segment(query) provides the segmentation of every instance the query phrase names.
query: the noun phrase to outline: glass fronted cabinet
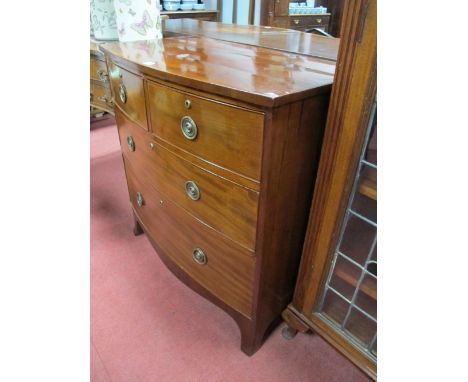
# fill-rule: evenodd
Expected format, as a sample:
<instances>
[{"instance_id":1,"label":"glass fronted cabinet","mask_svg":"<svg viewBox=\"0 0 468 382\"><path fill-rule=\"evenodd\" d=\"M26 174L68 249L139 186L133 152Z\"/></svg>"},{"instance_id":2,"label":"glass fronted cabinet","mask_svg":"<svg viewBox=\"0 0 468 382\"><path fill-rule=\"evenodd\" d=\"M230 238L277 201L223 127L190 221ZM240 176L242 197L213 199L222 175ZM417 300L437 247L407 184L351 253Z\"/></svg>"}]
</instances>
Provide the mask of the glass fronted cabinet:
<instances>
[{"instance_id":1,"label":"glass fronted cabinet","mask_svg":"<svg viewBox=\"0 0 468 382\"><path fill-rule=\"evenodd\" d=\"M289 339L299 332L312 331L322 336L371 377L376 380L377 358L377 106L376 83L376 1L350 0L346 5L343 17L342 32L350 37L340 47L327 124L306 237L293 300L282 314L287 325L283 329L283 335Z\"/></svg>"}]
</instances>

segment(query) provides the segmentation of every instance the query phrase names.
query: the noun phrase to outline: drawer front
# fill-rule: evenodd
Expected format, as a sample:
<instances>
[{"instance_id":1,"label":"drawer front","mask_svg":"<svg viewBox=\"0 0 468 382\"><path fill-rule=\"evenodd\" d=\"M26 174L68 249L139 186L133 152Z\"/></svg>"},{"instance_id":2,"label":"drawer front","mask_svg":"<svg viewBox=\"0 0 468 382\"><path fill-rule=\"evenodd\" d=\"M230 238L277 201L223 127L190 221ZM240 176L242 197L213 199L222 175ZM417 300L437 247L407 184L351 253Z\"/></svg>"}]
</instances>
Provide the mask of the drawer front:
<instances>
[{"instance_id":1,"label":"drawer front","mask_svg":"<svg viewBox=\"0 0 468 382\"><path fill-rule=\"evenodd\" d=\"M90 82L90 102L98 107L101 106L113 109L113 104L110 89L104 85L98 83Z\"/></svg>"},{"instance_id":2,"label":"drawer front","mask_svg":"<svg viewBox=\"0 0 468 382\"><path fill-rule=\"evenodd\" d=\"M144 92L144 84L142 78L119 67L112 63L111 64L110 75L115 104L119 106L130 118L146 130L148 130Z\"/></svg>"},{"instance_id":3,"label":"drawer front","mask_svg":"<svg viewBox=\"0 0 468 382\"><path fill-rule=\"evenodd\" d=\"M315 16L294 16L290 17L290 26L295 28L296 27L320 27L327 26L329 22L329 16L317 15L313 15Z\"/></svg>"},{"instance_id":4,"label":"drawer front","mask_svg":"<svg viewBox=\"0 0 468 382\"><path fill-rule=\"evenodd\" d=\"M95 58L91 57L90 60L90 78L94 80L104 82L108 82L108 76L106 63Z\"/></svg>"},{"instance_id":5,"label":"drawer front","mask_svg":"<svg viewBox=\"0 0 468 382\"><path fill-rule=\"evenodd\" d=\"M255 180L259 180L262 149L264 118L263 114L196 96L158 84L150 82L148 83L149 105L153 132L161 139L205 160Z\"/></svg>"},{"instance_id":6,"label":"drawer front","mask_svg":"<svg viewBox=\"0 0 468 382\"><path fill-rule=\"evenodd\" d=\"M249 255L247 251L197 220L170 201L166 199L143 178L137 177L133 171L130 163L125 159L125 166L131 202L136 213L147 230L147 232L164 252L168 256L196 281L217 297L233 308L247 317L251 316L253 292L255 257Z\"/></svg>"},{"instance_id":7,"label":"drawer front","mask_svg":"<svg viewBox=\"0 0 468 382\"><path fill-rule=\"evenodd\" d=\"M122 150L133 166L138 175L145 176L153 186L177 204L210 226L237 242L253 251L255 246L257 216L258 192L247 189L213 174L181 158L152 140L151 135L145 132L117 111L116 116ZM127 143L130 136L130 145Z\"/></svg>"}]
</instances>

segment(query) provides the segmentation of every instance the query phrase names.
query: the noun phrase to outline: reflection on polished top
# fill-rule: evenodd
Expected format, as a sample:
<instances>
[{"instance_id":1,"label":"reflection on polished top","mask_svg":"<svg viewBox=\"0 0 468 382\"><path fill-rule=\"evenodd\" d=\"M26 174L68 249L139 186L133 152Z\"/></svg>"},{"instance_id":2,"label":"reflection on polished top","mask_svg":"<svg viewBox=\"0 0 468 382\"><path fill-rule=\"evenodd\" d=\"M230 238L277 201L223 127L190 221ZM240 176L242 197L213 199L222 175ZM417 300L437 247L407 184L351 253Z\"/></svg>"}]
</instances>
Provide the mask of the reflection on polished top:
<instances>
[{"instance_id":1,"label":"reflection on polished top","mask_svg":"<svg viewBox=\"0 0 468 382\"><path fill-rule=\"evenodd\" d=\"M336 63L313 57L202 37L176 36L159 40L132 42L111 42L100 45L100 49L111 55L114 62L143 73L164 80L233 98L240 98L248 102L264 106L275 106L301 99L329 90L332 83Z\"/></svg>"},{"instance_id":2,"label":"reflection on polished top","mask_svg":"<svg viewBox=\"0 0 468 382\"><path fill-rule=\"evenodd\" d=\"M276 28L272 27L248 25L228 24L190 19L174 19L163 22L163 29L165 33L169 32L197 36L203 36L226 41L235 42L251 45L264 47L313 56L336 61L340 39L336 38L321 36L289 29Z\"/></svg>"}]
</instances>

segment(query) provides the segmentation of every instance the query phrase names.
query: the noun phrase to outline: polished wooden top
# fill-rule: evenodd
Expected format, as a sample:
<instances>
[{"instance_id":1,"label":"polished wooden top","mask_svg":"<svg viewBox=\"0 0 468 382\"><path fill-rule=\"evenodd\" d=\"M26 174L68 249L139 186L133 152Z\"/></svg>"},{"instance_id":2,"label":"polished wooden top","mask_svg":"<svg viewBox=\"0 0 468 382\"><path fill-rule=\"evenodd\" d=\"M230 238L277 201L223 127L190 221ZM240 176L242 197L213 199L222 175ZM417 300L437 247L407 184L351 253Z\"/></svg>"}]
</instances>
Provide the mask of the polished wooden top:
<instances>
[{"instance_id":1,"label":"polished wooden top","mask_svg":"<svg viewBox=\"0 0 468 382\"><path fill-rule=\"evenodd\" d=\"M120 64L131 70L181 85L263 106L275 106L291 102L330 90L334 75L335 63L323 59L208 38L188 36L176 36L158 40L134 42L112 42L100 44L100 49L110 55L116 64Z\"/></svg>"},{"instance_id":2,"label":"polished wooden top","mask_svg":"<svg viewBox=\"0 0 468 382\"><path fill-rule=\"evenodd\" d=\"M163 31L166 32L208 37L226 41L235 42L302 54L336 61L340 39L336 38L321 36L289 29L276 28L272 27L248 25L228 24L190 19L173 19L167 20L163 23Z\"/></svg>"}]
</instances>

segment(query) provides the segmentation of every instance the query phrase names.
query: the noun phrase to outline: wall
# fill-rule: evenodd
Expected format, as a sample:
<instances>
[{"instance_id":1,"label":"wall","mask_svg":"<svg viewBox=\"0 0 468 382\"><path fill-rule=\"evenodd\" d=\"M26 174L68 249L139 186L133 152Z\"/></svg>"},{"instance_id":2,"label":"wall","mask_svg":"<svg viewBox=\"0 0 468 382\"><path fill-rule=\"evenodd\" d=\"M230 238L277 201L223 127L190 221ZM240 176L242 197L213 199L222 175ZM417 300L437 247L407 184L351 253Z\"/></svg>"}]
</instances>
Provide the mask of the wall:
<instances>
[{"instance_id":1,"label":"wall","mask_svg":"<svg viewBox=\"0 0 468 382\"><path fill-rule=\"evenodd\" d=\"M247 25L248 23L249 4L249 0L237 0L237 20L235 23L243 25ZM219 21L226 23L232 23L233 0L222 0L223 6L222 4L223 11ZM260 12L260 0L256 0L254 15L254 24L259 26ZM205 0L205 4L207 5L207 9L212 9L216 9L216 0ZM212 8L208 8L208 3L212 1L213 6Z\"/></svg>"}]
</instances>

